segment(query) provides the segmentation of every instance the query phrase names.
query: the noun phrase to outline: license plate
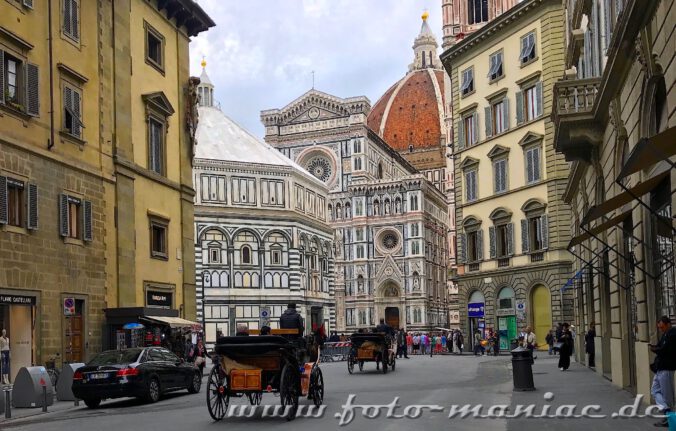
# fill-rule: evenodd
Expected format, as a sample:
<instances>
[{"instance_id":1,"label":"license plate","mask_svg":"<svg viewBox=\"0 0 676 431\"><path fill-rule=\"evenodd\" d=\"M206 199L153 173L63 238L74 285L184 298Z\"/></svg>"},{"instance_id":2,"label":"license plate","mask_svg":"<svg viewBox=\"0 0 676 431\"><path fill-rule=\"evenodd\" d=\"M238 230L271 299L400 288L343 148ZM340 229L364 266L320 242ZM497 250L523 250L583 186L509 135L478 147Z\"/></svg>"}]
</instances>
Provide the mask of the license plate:
<instances>
[{"instance_id":1,"label":"license plate","mask_svg":"<svg viewBox=\"0 0 676 431\"><path fill-rule=\"evenodd\" d=\"M94 373L89 375L89 379L92 380L96 380L105 379L109 377L109 373Z\"/></svg>"}]
</instances>

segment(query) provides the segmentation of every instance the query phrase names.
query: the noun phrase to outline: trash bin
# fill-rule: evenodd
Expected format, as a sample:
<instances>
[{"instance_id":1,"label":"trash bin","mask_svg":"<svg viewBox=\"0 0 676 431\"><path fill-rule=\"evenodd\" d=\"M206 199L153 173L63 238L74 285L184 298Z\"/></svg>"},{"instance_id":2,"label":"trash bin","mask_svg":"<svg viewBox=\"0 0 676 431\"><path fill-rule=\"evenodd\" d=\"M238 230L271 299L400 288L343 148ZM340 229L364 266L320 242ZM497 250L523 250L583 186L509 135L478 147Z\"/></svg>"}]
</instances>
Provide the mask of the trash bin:
<instances>
[{"instance_id":1,"label":"trash bin","mask_svg":"<svg viewBox=\"0 0 676 431\"><path fill-rule=\"evenodd\" d=\"M518 347L511 351L512 357L512 367L514 391L531 391L535 390L532 369L532 358L530 350L522 347Z\"/></svg>"},{"instance_id":2,"label":"trash bin","mask_svg":"<svg viewBox=\"0 0 676 431\"><path fill-rule=\"evenodd\" d=\"M517 339L512 339L510 343L510 350L513 350L520 346Z\"/></svg>"},{"instance_id":3,"label":"trash bin","mask_svg":"<svg viewBox=\"0 0 676 431\"><path fill-rule=\"evenodd\" d=\"M19 371L15 379L12 391L12 399L14 407L21 408L43 407L43 387L46 387L47 397L47 406L53 405L54 399L54 391L48 374L45 367L38 366L36 367L22 367Z\"/></svg>"},{"instance_id":4,"label":"trash bin","mask_svg":"<svg viewBox=\"0 0 676 431\"><path fill-rule=\"evenodd\" d=\"M73 378L75 372L78 368L86 366L84 363L71 363L63 366L56 385L56 396L58 401L74 401L75 397L72 392Z\"/></svg>"}]
</instances>

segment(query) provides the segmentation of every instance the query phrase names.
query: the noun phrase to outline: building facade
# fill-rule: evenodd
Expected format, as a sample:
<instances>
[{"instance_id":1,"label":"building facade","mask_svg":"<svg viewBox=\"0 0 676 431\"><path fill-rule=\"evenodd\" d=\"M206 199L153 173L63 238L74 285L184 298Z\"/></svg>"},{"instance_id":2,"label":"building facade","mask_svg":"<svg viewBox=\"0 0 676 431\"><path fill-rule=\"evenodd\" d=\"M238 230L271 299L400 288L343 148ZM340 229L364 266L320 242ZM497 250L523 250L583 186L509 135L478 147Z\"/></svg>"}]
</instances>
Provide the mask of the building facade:
<instances>
[{"instance_id":1,"label":"building facade","mask_svg":"<svg viewBox=\"0 0 676 431\"><path fill-rule=\"evenodd\" d=\"M141 209L140 202L162 201L180 207L179 165L187 162L188 172L183 183L191 190L190 163L184 124L183 88L188 86L188 37L214 24L192 1L172 2L184 4L186 14L176 23L158 11L155 2L136 1L116 2L40 2L11 0L3 2L0 26L0 326L8 330L12 350L11 378L23 366L42 363L58 353L63 361L83 362L106 346L105 308L142 303L144 296L144 280L179 286L174 309L183 305L183 276L151 265L149 246L148 214L142 221L134 211L154 210L173 219L170 247L192 252L192 245L182 249L181 217L191 218L192 196L182 211L166 210L155 203ZM150 173L146 159L147 133L145 107L155 107L167 115L164 99L157 108L156 91L167 93L175 112L171 115L164 177ZM130 41L147 40L155 49L145 52L145 45ZM191 239L193 222L189 223L186 238ZM148 36L152 27L157 33L154 40ZM176 70L177 61L184 69ZM132 59L135 66L130 77ZM192 264L185 263L188 273Z\"/></svg>"},{"instance_id":2,"label":"building facade","mask_svg":"<svg viewBox=\"0 0 676 431\"><path fill-rule=\"evenodd\" d=\"M454 122L454 167L458 180L455 185L458 234L458 267L457 278L462 329L467 333L491 328L500 332L501 348L508 348L519 330L531 325L541 346L546 346L543 339L554 324L572 319L572 295L561 293L560 289L570 277L571 261L565 247L569 238L570 212L561 197L569 172L568 166L561 154L556 154L553 147L554 127L550 117L553 101L551 94L553 86L563 70L563 38L564 15L559 1L552 0L532 0L522 2L445 51L441 58L451 80Z\"/></svg>"},{"instance_id":3,"label":"building facade","mask_svg":"<svg viewBox=\"0 0 676 431\"><path fill-rule=\"evenodd\" d=\"M366 125L371 103L364 97L342 99L312 89L282 109L263 111L261 117L266 129L265 140L326 184L329 190L327 216L335 231L336 286L335 291L338 331L351 331L377 323L381 317L392 326L414 330L447 324L449 302L446 286L446 266L448 253L446 247L447 213L444 195L397 152Z\"/></svg>"},{"instance_id":4,"label":"building facade","mask_svg":"<svg viewBox=\"0 0 676 431\"><path fill-rule=\"evenodd\" d=\"M659 339L655 323L660 316L676 317L676 302L673 211L676 176L674 161L676 134L674 77L669 66L674 60L674 43L673 24L676 20L674 1L595 1L565 3L567 17L565 71L554 88L555 109L553 115L556 127L555 148L571 162L572 172L564 194L565 201L570 204L574 217L568 249L575 257L575 277L567 287L575 298L575 316L578 327L578 360L591 366L584 351L583 336L591 326L595 329L595 369L618 386L637 394L649 394L652 378L649 366L653 358L648 345Z\"/></svg>"},{"instance_id":5,"label":"building facade","mask_svg":"<svg viewBox=\"0 0 676 431\"><path fill-rule=\"evenodd\" d=\"M196 192L195 203L195 243L198 320L203 323L207 344L215 343L218 333L234 336L237 324L244 323L251 329L259 329L263 323L277 329L280 317L288 303L296 303L298 312L305 318L306 333L323 325L326 332L335 329L333 230L327 219L328 189L325 184L273 148L242 129L213 105L213 86L204 71L197 89L200 101L196 154L193 173Z\"/></svg>"}]
</instances>

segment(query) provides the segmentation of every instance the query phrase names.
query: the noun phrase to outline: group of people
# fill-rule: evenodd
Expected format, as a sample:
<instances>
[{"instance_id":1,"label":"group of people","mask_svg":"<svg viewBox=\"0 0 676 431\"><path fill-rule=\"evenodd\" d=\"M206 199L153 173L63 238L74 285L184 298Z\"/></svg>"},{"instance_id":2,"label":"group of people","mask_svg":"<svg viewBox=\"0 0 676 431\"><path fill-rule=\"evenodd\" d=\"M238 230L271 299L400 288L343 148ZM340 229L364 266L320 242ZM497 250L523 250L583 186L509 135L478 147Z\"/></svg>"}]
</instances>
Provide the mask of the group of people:
<instances>
[{"instance_id":1,"label":"group of people","mask_svg":"<svg viewBox=\"0 0 676 431\"><path fill-rule=\"evenodd\" d=\"M499 354L500 347L499 342L499 333L491 328L487 328L487 336L483 338L481 331L477 329L473 335L474 347L473 351L475 356L491 355L496 356Z\"/></svg>"}]
</instances>

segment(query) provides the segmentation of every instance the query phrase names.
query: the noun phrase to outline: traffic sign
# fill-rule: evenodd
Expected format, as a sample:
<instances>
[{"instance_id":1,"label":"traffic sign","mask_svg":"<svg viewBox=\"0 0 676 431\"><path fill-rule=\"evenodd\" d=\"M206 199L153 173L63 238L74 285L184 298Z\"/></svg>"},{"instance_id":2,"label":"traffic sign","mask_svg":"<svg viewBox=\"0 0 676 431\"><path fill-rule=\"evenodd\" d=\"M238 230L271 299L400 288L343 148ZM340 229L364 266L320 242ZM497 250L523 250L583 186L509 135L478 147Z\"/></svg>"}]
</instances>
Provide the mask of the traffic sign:
<instances>
[{"instance_id":1,"label":"traffic sign","mask_svg":"<svg viewBox=\"0 0 676 431\"><path fill-rule=\"evenodd\" d=\"M270 307L260 307L260 312L259 327L268 326L270 326L270 316L271 314Z\"/></svg>"},{"instance_id":2,"label":"traffic sign","mask_svg":"<svg viewBox=\"0 0 676 431\"><path fill-rule=\"evenodd\" d=\"M75 299L71 297L67 297L69 298L64 298L63 305L64 315L67 316L71 316L75 314Z\"/></svg>"}]
</instances>

